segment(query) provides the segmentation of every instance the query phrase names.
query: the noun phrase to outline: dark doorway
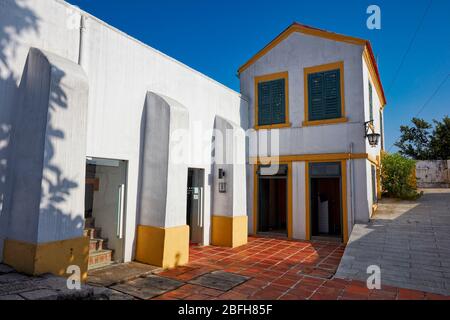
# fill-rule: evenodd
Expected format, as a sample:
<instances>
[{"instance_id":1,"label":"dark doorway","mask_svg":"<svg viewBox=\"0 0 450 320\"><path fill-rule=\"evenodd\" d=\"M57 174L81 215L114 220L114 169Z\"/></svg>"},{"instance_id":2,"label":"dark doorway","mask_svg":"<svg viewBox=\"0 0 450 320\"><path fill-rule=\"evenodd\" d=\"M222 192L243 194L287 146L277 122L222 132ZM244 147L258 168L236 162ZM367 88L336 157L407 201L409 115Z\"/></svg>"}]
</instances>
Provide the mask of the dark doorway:
<instances>
[{"instance_id":1,"label":"dark doorway","mask_svg":"<svg viewBox=\"0 0 450 320\"><path fill-rule=\"evenodd\" d=\"M203 239L204 201L204 169L195 169L189 168L188 171L187 199L187 217L186 215L187 223L190 228L190 242L192 243L199 244L203 243Z\"/></svg>"},{"instance_id":2,"label":"dark doorway","mask_svg":"<svg viewBox=\"0 0 450 320\"><path fill-rule=\"evenodd\" d=\"M316 164L311 164L310 170L311 178L310 182L311 188L311 233L313 237L320 237L324 236L337 237L342 237L342 228L341 175L340 163L318 163Z\"/></svg>"},{"instance_id":3,"label":"dark doorway","mask_svg":"<svg viewBox=\"0 0 450 320\"><path fill-rule=\"evenodd\" d=\"M265 172L265 167L261 166L258 171L258 188L259 192L258 219L258 233L272 233L287 236L287 210L288 192L287 187L288 179L287 166L279 166L279 170L274 174Z\"/></svg>"},{"instance_id":4,"label":"dark doorway","mask_svg":"<svg viewBox=\"0 0 450 320\"><path fill-rule=\"evenodd\" d=\"M105 266L112 262L120 263L124 261L125 255L124 251L126 236L125 232L126 210L126 194L128 162L120 160L96 158L88 157L86 161L85 207L85 232L90 238L90 250L89 269L92 269Z\"/></svg>"}]
</instances>

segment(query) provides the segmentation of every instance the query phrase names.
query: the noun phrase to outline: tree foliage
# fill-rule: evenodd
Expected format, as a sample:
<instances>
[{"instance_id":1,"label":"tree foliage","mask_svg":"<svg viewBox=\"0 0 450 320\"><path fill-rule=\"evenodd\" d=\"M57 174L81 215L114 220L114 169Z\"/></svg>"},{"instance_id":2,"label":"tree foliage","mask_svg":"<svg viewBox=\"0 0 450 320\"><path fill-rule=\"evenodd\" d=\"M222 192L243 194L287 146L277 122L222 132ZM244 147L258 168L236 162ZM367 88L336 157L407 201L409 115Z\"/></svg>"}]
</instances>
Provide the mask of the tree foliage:
<instances>
[{"instance_id":1,"label":"tree foliage","mask_svg":"<svg viewBox=\"0 0 450 320\"><path fill-rule=\"evenodd\" d=\"M442 121L433 120L434 126L425 120L417 118L412 119L412 126L400 126L401 136L395 146L398 147L401 155L417 160L446 160L450 159L450 119L447 115Z\"/></svg>"},{"instance_id":2,"label":"tree foliage","mask_svg":"<svg viewBox=\"0 0 450 320\"><path fill-rule=\"evenodd\" d=\"M435 125L435 128L432 135L430 143L430 152L433 159L442 160L450 160L450 117L445 117L442 122L434 121Z\"/></svg>"},{"instance_id":3,"label":"tree foliage","mask_svg":"<svg viewBox=\"0 0 450 320\"><path fill-rule=\"evenodd\" d=\"M382 161L381 174L383 190L386 196L404 199L417 199L420 195L417 191L415 172L416 161L404 157L397 153L395 154L390 154L384 153L381 159Z\"/></svg>"}]
</instances>

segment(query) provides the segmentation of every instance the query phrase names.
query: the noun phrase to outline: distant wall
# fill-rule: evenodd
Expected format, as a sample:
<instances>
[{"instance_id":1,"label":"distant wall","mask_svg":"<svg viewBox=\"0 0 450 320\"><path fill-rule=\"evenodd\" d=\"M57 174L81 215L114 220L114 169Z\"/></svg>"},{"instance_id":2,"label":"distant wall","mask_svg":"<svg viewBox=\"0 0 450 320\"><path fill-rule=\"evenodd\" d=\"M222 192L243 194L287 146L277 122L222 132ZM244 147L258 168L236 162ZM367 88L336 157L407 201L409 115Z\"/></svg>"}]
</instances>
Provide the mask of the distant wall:
<instances>
[{"instance_id":1,"label":"distant wall","mask_svg":"<svg viewBox=\"0 0 450 320\"><path fill-rule=\"evenodd\" d=\"M419 188L450 188L450 160L437 160L433 161L418 161L416 164L416 170L417 184Z\"/></svg>"}]
</instances>

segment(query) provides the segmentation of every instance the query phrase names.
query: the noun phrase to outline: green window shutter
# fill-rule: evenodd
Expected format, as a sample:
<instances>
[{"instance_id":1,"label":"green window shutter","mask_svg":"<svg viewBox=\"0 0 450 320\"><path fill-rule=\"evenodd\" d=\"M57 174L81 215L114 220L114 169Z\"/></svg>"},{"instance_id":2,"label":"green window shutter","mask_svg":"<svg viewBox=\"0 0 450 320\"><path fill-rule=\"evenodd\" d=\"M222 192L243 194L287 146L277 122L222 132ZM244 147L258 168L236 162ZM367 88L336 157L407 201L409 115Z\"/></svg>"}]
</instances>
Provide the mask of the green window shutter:
<instances>
[{"instance_id":1,"label":"green window shutter","mask_svg":"<svg viewBox=\"0 0 450 320\"><path fill-rule=\"evenodd\" d=\"M269 125L271 121L271 117L270 96L270 87L267 82L263 82L258 84L258 125L262 126L263 125Z\"/></svg>"},{"instance_id":2,"label":"green window shutter","mask_svg":"<svg viewBox=\"0 0 450 320\"><path fill-rule=\"evenodd\" d=\"M285 123L286 115L286 108L285 85L285 79L276 80L258 83L258 124L259 126Z\"/></svg>"},{"instance_id":3,"label":"green window shutter","mask_svg":"<svg viewBox=\"0 0 450 320\"><path fill-rule=\"evenodd\" d=\"M370 120L372 121L374 120L373 113L373 90L372 85L369 79L369 103L370 111L369 109L370 115Z\"/></svg>"},{"instance_id":4,"label":"green window shutter","mask_svg":"<svg viewBox=\"0 0 450 320\"><path fill-rule=\"evenodd\" d=\"M333 70L324 72L310 74L308 75L309 117L308 121L322 120L340 118L341 116L341 98L340 75L340 70Z\"/></svg>"},{"instance_id":5,"label":"green window shutter","mask_svg":"<svg viewBox=\"0 0 450 320\"><path fill-rule=\"evenodd\" d=\"M317 73L315 74L310 74L309 77L309 116L309 120L318 120L323 119L325 112L325 107L324 109L325 104L323 98L323 88L324 78L323 73Z\"/></svg>"}]
</instances>

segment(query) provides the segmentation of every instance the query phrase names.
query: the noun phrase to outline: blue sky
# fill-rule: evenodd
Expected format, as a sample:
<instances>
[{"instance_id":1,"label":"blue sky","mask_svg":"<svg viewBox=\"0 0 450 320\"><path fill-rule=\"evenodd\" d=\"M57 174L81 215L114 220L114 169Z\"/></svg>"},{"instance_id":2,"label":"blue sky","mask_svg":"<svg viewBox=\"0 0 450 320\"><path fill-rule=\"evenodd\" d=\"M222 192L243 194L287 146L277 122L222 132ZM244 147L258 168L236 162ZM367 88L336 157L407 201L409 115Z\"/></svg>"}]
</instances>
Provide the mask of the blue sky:
<instances>
[{"instance_id":1,"label":"blue sky","mask_svg":"<svg viewBox=\"0 0 450 320\"><path fill-rule=\"evenodd\" d=\"M386 146L388 147L398 138L400 125L409 123L410 119L417 114L450 72L450 0L433 0L420 29L415 33L431 0L384 0L376 1L356 0L340 1L324 0L320 1L216 0L194 0L152 1L134 0L122 1L100 0L68 0L74 4L134 37L192 67L239 92L239 81L236 74L238 68L294 21L336 32L363 38L371 41L378 59L381 76L388 102L385 114ZM450 77L445 83L419 116L429 120L450 114ZM382 17L382 30L369 30L366 26L366 8L372 4L380 5ZM400 65L413 37L414 41L400 69Z\"/></svg>"}]
</instances>

